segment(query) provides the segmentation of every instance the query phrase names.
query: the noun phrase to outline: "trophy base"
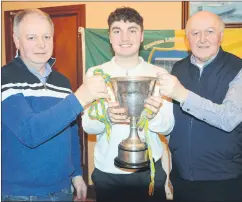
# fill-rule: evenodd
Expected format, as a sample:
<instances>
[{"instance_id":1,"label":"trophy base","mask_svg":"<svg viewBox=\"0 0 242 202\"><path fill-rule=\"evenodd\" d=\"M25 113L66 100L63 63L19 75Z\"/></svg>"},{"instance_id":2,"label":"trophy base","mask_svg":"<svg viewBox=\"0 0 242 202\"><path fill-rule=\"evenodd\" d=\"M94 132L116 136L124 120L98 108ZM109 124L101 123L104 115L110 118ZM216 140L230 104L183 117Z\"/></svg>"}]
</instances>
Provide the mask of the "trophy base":
<instances>
[{"instance_id":1,"label":"trophy base","mask_svg":"<svg viewBox=\"0 0 242 202\"><path fill-rule=\"evenodd\" d=\"M138 169L149 168L150 166L150 161L148 161L140 163L130 163L122 161L117 157L116 157L114 161L114 165L120 168L131 169Z\"/></svg>"}]
</instances>

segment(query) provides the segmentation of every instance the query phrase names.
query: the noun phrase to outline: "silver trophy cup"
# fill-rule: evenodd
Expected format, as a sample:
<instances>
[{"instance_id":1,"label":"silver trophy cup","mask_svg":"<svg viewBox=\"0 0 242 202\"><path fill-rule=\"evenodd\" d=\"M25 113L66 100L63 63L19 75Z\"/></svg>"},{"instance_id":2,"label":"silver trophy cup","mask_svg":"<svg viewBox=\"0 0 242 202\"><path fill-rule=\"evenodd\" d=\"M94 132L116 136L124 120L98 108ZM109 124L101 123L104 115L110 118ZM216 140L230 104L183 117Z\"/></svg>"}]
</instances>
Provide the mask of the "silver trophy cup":
<instances>
[{"instance_id":1,"label":"silver trophy cup","mask_svg":"<svg viewBox=\"0 0 242 202\"><path fill-rule=\"evenodd\" d=\"M125 108L129 118L130 118L130 132L129 137L121 142L118 147L118 155L114 161L115 166L121 168L134 169L138 169L142 168L149 167L149 163L150 163L148 155L147 144L140 139L137 130L137 123L144 108L144 102L147 97L151 95L154 90L155 85L157 77L115 77L110 79L113 87L114 94L121 107Z\"/></svg>"}]
</instances>

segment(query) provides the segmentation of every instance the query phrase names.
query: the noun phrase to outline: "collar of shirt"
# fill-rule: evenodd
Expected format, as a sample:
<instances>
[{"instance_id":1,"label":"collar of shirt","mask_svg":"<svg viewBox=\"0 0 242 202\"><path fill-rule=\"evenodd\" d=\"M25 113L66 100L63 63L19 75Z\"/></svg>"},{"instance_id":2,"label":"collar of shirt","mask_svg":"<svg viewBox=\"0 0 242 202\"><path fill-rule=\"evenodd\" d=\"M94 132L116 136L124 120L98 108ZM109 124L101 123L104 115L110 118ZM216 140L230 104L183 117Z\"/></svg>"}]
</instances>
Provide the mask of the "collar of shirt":
<instances>
[{"instance_id":1,"label":"collar of shirt","mask_svg":"<svg viewBox=\"0 0 242 202\"><path fill-rule=\"evenodd\" d=\"M218 54L219 50L218 50L215 56L214 56L204 63L201 64L196 62L196 57L192 54L190 59L191 63L198 67L200 71L200 76L202 73L203 69L215 59Z\"/></svg>"},{"instance_id":2,"label":"collar of shirt","mask_svg":"<svg viewBox=\"0 0 242 202\"><path fill-rule=\"evenodd\" d=\"M135 71L139 68L143 66L144 62L144 59L143 58L139 56L138 59L139 57L139 62L136 66L129 68L126 69L122 67L115 63L115 55L111 60L112 65L115 66L116 66L116 68L120 69L126 72L126 76L129 76L129 72Z\"/></svg>"},{"instance_id":3,"label":"collar of shirt","mask_svg":"<svg viewBox=\"0 0 242 202\"><path fill-rule=\"evenodd\" d=\"M26 65L29 71L33 74L40 80L42 84L45 84L47 80L48 77L52 71L52 66L53 66L55 62L55 58L51 58L46 64L45 66L45 70L43 75L42 75L34 68L29 67Z\"/></svg>"}]
</instances>

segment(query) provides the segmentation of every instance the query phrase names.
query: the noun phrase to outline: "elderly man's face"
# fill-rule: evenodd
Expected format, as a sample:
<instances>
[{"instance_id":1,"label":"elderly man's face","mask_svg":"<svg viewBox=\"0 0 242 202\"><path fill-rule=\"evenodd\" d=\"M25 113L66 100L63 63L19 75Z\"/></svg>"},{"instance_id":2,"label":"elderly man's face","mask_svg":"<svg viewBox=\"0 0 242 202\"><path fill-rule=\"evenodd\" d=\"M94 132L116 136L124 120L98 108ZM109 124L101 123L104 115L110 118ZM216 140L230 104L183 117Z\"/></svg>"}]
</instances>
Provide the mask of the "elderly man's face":
<instances>
[{"instance_id":1,"label":"elderly man's face","mask_svg":"<svg viewBox=\"0 0 242 202\"><path fill-rule=\"evenodd\" d=\"M217 54L218 51L222 40L223 34L220 21L215 16L204 13L201 14L196 16L188 23L187 30L187 37L189 41L191 50L196 58L198 63L203 63L205 62Z\"/></svg>"},{"instance_id":2,"label":"elderly man's face","mask_svg":"<svg viewBox=\"0 0 242 202\"><path fill-rule=\"evenodd\" d=\"M50 58L52 54L53 50L53 28L48 20L41 16L37 14L29 14L23 18L23 19L20 23L16 33L14 35L14 39L16 47L20 52L21 57L27 66L31 68L35 68L38 70L42 68Z\"/></svg>"}]
</instances>

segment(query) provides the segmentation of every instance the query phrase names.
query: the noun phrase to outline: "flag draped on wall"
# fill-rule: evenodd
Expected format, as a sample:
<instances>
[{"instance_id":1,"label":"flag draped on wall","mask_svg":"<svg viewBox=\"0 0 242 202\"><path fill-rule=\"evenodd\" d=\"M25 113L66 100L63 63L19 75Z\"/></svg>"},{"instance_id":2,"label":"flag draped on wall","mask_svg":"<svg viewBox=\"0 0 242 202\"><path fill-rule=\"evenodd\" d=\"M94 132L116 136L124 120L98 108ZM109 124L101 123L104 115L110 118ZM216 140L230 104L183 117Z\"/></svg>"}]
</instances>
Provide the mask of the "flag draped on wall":
<instances>
[{"instance_id":1,"label":"flag draped on wall","mask_svg":"<svg viewBox=\"0 0 242 202\"><path fill-rule=\"evenodd\" d=\"M179 60L185 57L189 54L189 48L188 43L186 39L184 30L144 30L144 41L140 49L140 56L144 58L144 60L148 62L165 68L170 72L174 63ZM87 29L81 28L82 41L83 61L83 65L86 72L89 68L93 66L99 65L110 60L113 56L113 52L109 40L108 33L108 29ZM226 51L230 52L242 58L242 31L241 27L236 29L225 29L223 42L222 43L222 48Z\"/></svg>"}]
</instances>

